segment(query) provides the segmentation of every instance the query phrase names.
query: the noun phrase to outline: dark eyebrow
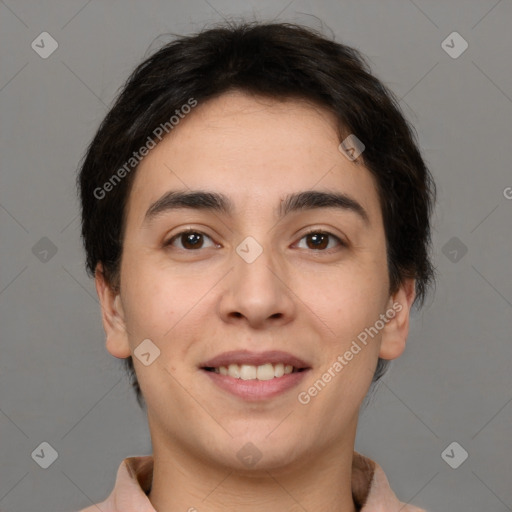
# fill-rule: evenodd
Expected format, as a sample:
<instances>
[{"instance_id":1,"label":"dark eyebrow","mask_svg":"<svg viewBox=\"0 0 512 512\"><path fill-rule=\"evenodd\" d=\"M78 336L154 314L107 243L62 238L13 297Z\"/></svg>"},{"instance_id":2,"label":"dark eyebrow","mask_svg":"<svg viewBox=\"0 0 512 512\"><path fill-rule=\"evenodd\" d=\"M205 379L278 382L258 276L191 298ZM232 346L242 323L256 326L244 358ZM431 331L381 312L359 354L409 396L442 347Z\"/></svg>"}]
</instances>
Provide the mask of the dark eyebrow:
<instances>
[{"instance_id":1,"label":"dark eyebrow","mask_svg":"<svg viewBox=\"0 0 512 512\"><path fill-rule=\"evenodd\" d=\"M166 212L182 208L212 211L227 215L231 215L234 210L234 206L230 199L222 193L218 193L199 191L186 192L176 191L169 191L153 203L146 212L144 222L149 222L160 215Z\"/></svg>"},{"instance_id":2,"label":"dark eyebrow","mask_svg":"<svg viewBox=\"0 0 512 512\"><path fill-rule=\"evenodd\" d=\"M303 210L322 208L335 208L355 213L367 224L369 224L369 217L366 211L358 201L346 194L337 192L327 192L311 190L288 195L282 202L279 209L279 219L292 212Z\"/></svg>"},{"instance_id":3,"label":"dark eyebrow","mask_svg":"<svg viewBox=\"0 0 512 512\"><path fill-rule=\"evenodd\" d=\"M169 191L152 204L146 212L144 223L149 222L165 212L183 208L211 211L226 215L232 215L235 209L232 201L222 193L199 191L190 191L186 192L176 191ZM327 192L310 190L297 193L289 194L282 201L278 209L279 220L292 212L311 209L326 208L335 208L355 213L367 224L369 224L369 216L361 204L353 198L343 193Z\"/></svg>"}]
</instances>

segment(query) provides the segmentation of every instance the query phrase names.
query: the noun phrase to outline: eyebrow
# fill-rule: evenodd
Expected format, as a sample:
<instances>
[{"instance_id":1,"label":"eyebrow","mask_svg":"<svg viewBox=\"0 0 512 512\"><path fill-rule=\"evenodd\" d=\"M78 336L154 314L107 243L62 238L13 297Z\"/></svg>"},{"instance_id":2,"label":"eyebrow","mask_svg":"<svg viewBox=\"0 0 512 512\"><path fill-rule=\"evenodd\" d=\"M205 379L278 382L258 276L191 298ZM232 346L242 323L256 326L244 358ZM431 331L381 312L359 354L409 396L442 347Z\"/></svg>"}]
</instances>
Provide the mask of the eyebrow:
<instances>
[{"instance_id":1,"label":"eyebrow","mask_svg":"<svg viewBox=\"0 0 512 512\"><path fill-rule=\"evenodd\" d=\"M217 212L231 217L235 210L233 202L223 193L199 191L170 191L151 204L145 215L144 223L148 223L165 213L182 208ZM293 212L324 208L333 208L354 213L360 217L366 224L370 224L368 214L361 204L355 199L344 193L308 190L302 192L290 194L283 199L277 210L278 219L281 219Z\"/></svg>"}]
</instances>

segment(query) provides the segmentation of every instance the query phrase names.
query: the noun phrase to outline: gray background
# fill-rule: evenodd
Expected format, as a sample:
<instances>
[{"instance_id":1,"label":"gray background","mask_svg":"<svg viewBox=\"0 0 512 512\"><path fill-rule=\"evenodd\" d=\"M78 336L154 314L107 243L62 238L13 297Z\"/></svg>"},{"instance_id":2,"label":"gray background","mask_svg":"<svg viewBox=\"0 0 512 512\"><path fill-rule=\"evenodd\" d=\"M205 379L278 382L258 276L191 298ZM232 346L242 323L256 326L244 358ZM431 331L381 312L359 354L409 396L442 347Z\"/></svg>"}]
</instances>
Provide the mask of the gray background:
<instances>
[{"instance_id":1,"label":"gray background","mask_svg":"<svg viewBox=\"0 0 512 512\"><path fill-rule=\"evenodd\" d=\"M118 361L106 351L94 283L85 275L74 181L77 164L122 83L137 63L169 38L155 38L167 32L190 33L224 17L243 16L251 19L291 21L333 31L338 41L357 47L368 57L375 73L399 96L404 112L416 127L424 156L438 183L439 199L434 220L434 259L440 275L436 293L413 318L407 351L392 367L360 420L356 449L381 463L398 497L433 511L512 511L512 343L512 293L511 248L512 186L510 151L512 140L511 0L434 1L274 1L192 0L186 3L155 1L30 1L0 0L0 89L2 184L0 194L1 250L0 299L2 335L0 366L0 508L3 512L70 511L104 499L112 490L118 465L125 456L152 453L145 419ZM40 468L30 455L44 441L58 451L58 459L47 469ZM455 440L469 453L467 461L453 470L440 455ZM45 60L30 45L45 30L58 42L58 49ZM455 30L470 44L458 58L452 58L440 44ZM457 447L449 456L456 462L463 452Z\"/></svg>"}]
</instances>

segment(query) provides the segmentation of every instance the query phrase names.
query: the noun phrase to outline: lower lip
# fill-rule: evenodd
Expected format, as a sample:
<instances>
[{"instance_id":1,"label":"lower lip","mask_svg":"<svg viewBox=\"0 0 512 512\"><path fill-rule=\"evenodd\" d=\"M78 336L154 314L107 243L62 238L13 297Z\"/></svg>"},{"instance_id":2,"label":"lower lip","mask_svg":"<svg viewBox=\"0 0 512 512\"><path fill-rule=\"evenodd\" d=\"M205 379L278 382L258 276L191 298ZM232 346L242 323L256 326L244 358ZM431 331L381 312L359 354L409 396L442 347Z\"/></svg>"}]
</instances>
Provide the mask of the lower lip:
<instances>
[{"instance_id":1,"label":"lower lip","mask_svg":"<svg viewBox=\"0 0 512 512\"><path fill-rule=\"evenodd\" d=\"M304 378L310 369L307 369L302 371L288 374L268 380L245 380L205 370L201 370L209 376L212 382L224 390L229 392L248 401L254 401L272 398L277 396L285 392L298 385Z\"/></svg>"}]
</instances>

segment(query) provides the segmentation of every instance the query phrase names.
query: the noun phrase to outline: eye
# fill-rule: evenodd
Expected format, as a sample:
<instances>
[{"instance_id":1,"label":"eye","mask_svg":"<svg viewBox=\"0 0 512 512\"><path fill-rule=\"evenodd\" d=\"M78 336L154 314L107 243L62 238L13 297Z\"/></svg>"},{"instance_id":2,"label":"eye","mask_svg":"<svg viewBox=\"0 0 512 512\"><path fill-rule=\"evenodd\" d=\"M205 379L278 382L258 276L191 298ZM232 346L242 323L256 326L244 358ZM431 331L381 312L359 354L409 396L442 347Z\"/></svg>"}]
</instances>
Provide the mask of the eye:
<instances>
[{"instance_id":1,"label":"eye","mask_svg":"<svg viewBox=\"0 0 512 512\"><path fill-rule=\"evenodd\" d=\"M210 237L201 231L189 229L178 233L166 242L163 243L164 247L172 246L176 247L174 242L179 241L182 246L177 248L189 251L205 248L204 239L209 239L212 243L209 247L215 247L216 245ZM306 239L306 244L308 249L312 249L316 251L324 251L333 247L329 242L333 240L343 247L347 246L340 238L329 232L314 229L305 234L300 240Z\"/></svg>"},{"instance_id":2,"label":"eye","mask_svg":"<svg viewBox=\"0 0 512 512\"><path fill-rule=\"evenodd\" d=\"M185 230L173 236L171 239L164 243L164 247L170 246L174 246L174 241L178 240L183 246L177 248L189 251L187 250L195 250L199 249L204 248L204 237L208 238L209 240L213 240L207 235L199 231L195 230ZM213 242L211 246L216 246Z\"/></svg>"},{"instance_id":3,"label":"eye","mask_svg":"<svg viewBox=\"0 0 512 512\"><path fill-rule=\"evenodd\" d=\"M329 238L333 239L338 242L339 246L346 247L346 244L338 237L328 232L317 230L311 230L302 237L301 240L306 239L307 248L312 249L318 251L318 250L322 251L326 249L333 248L329 246Z\"/></svg>"}]
</instances>

